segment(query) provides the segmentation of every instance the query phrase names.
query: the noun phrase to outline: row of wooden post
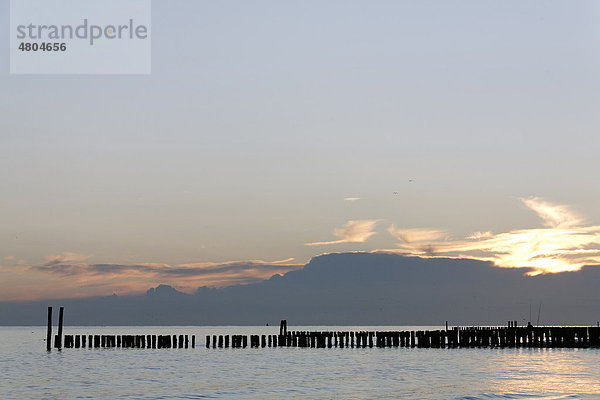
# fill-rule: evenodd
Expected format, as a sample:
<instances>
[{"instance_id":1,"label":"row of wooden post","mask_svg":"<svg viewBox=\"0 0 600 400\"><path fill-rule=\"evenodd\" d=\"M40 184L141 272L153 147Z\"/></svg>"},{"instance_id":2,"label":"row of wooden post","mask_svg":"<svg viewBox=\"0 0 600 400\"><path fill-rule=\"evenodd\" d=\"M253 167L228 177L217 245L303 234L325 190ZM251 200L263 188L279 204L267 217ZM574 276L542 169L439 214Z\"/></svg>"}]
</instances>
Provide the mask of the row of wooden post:
<instances>
[{"instance_id":1,"label":"row of wooden post","mask_svg":"<svg viewBox=\"0 0 600 400\"><path fill-rule=\"evenodd\" d=\"M466 347L534 347L573 348L600 347L600 327L531 327L517 327L516 321L509 321L508 327L480 327L456 328L443 330L420 331L362 331L358 332L346 331L297 331L287 332L287 320L281 320L279 335L250 335L250 347L256 348L273 347L308 347L312 348L377 347L445 348ZM87 348L186 348L190 347L189 335L87 335ZM211 335L206 337L206 348L230 348L230 335ZM86 335L64 335L64 348L86 348ZM54 348L62 349L63 344L63 322L64 308L60 306L58 333L55 337ZM231 348L246 348L248 344L248 335L231 335ZM47 350L51 350L52 326L52 307L48 307ZM191 348L195 348L195 336L191 335Z\"/></svg>"},{"instance_id":2,"label":"row of wooden post","mask_svg":"<svg viewBox=\"0 0 600 400\"><path fill-rule=\"evenodd\" d=\"M64 335L64 348L86 348L86 343L88 348L150 348L154 349L169 348L195 348L195 335L191 335L191 344L189 335L86 335Z\"/></svg>"},{"instance_id":3,"label":"row of wooden post","mask_svg":"<svg viewBox=\"0 0 600 400\"><path fill-rule=\"evenodd\" d=\"M284 335L250 335L250 347L257 348L272 347L351 348L368 347L453 348L478 347L520 347L577 348L600 347L600 328L596 327L517 327L501 327L495 328L483 327L457 328L449 330L413 331L364 331L356 332L346 331L332 332L328 331L322 332L294 331L288 332ZM229 348L229 335L206 336L206 348ZM231 348L244 348L248 346L248 337L244 335L232 335Z\"/></svg>"}]
</instances>

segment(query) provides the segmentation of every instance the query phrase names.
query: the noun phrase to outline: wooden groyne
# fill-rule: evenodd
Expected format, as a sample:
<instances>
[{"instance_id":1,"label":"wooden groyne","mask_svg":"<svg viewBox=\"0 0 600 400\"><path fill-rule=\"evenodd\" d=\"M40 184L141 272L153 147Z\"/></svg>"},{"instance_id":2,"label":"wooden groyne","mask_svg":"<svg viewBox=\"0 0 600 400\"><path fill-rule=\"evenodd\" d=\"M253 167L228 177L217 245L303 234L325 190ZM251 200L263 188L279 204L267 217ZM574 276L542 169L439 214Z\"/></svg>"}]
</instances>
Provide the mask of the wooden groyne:
<instances>
[{"instance_id":1,"label":"wooden groyne","mask_svg":"<svg viewBox=\"0 0 600 400\"><path fill-rule=\"evenodd\" d=\"M244 335L232 335L231 348L245 348L249 344L250 348L281 347L314 348L390 348L394 347L415 348L515 348L523 347L538 348L600 348L600 327L538 327L534 328L518 327L456 327L449 330L385 331L291 331L284 335L252 335L248 337ZM206 337L206 348L227 348L229 343L229 335L211 335Z\"/></svg>"},{"instance_id":2,"label":"wooden groyne","mask_svg":"<svg viewBox=\"0 0 600 400\"><path fill-rule=\"evenodd\" d=\"M530 323L525 327L518 327L516 321L509 321L508 326L502 327L455 327L437 330L383 331L288 331L287 320L281 320L279 334L245 335L207 335L205 342L205 348L273 348L282 347L305 348L420 348L594 348L600 347L600 326L592 327L533 327ZM58 333L54 338L54 348L101 348L184 349L197 347L195 335L76 335L62 335L63 325L63 307L60 308ZM48 308L47 350L51 350L52 308Z\"/></svg>"},{"instance_id":3,"label":"wooden groyne","mask_svg":"<svg viewBox=\"0 0 600 400\"><path fill-rule=\"evenodd\" d=\"M207 335L205 341L205 347L214 349L231 348L273 348L282 347L305 348L424 348L594 348L600 347L600 327L456 327L448 330L386 331L292 331L277 335ZM147 349L196 348L196 335L183 335L64 335L63 348L132 348ZM55 339L55 348L61 342L57 335Z\"/></svg>"}]
</instances>

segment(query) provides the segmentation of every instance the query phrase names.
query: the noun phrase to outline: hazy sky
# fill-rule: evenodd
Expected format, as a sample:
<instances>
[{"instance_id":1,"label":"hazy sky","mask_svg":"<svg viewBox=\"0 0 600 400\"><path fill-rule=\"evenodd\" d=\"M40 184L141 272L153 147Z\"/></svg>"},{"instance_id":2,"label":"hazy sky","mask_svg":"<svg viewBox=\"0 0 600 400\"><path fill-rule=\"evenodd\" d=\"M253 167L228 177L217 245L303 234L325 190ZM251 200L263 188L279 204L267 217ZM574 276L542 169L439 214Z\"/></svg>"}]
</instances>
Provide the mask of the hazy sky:
<instances>
[{"instance_id":1,"label":"hazy sky","mask_svg":"<svg viewBox=\"0 0 600 400\"><path fill-rule=\"evenodd\" d=\"M9 75L9 0L0 0L0 59L4 72L0 74L0 288L0 299L94 294L146 289L150 281L128 276L96 274L77 281L78 292L69 292L68 279L50 281L39 266L116 264L120 265L213 266L234 261L256 260L249 277L269 276L274 265L304 264L313 255L329 252L387 249L422 255L432 255L442 241L445 255L477 257L508 265L538 258L527 235L534 235L552 259L560 254L591 253L584 263L594 263L600 235L598 160L600 145L600 3L596 1L232 1L153 0L151 76ZM216 276L209 284L226 284L227 275ZM473 249L465 240L487 241ZM554 263L529 264L550 270ZM409 236L418 234L417 247Z\"/></svg>"}]
</instances>

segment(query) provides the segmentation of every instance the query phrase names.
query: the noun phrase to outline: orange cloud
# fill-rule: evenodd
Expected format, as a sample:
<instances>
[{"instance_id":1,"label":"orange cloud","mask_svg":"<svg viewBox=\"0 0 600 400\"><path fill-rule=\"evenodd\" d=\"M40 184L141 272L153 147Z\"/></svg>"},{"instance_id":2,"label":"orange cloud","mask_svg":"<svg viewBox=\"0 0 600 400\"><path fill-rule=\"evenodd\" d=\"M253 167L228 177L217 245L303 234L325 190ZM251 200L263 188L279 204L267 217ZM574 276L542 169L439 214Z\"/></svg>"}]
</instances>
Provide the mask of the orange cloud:
<instances>
[{"instance_id":1,"label":"orange cloud","mask_svg":"<svg viewBox=\"0 0 600 400\"><path fill-rule=\"evenodd\" d=\"M142 293L149 288L161 283L168 284L182 291L191 292L202 286L219 287L258 282L269 278L274 275L281 274L303 267L299 264L290 264L291 259L268 262L257 260L216 263L198 263L174 265L155 263L125 264L95 264L78 262L82 257L71 256L67 257L49 256L46 263L34 266L26 266L0 267L0 277L5 287L0 296L0 301L14 301L50 298L64 298L104 296L116 293L122 295Z\"/></svg>"},{"instance_id":2,"label":"orange cloud","mask_svg":"<svg viewBox=\"0 0 600 400\"><path fill-rule=\"evenodd\" d=\"M311 246L326 245L345 243L361 243L365 241L375 234L373 230L378 221L379 220L360 220L354 221L350 220L341 228L337 228L333 230L333 235L342 239L341 240L318 242L305 243L305 245Z\"/></svg>"}]
</instances>

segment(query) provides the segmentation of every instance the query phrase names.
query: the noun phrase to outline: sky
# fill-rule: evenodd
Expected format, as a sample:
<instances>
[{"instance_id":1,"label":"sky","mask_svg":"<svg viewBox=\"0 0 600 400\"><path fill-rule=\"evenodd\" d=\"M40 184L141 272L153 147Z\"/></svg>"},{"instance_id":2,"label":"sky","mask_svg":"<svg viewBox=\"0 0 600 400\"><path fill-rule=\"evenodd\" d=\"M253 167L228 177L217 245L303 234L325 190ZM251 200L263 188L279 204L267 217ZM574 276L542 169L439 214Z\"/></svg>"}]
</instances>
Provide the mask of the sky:
<instances>
[{"instance_id":1,"label":"sky","mask_svg":"<svg viewBox=\"0 0 600 400\"><path fill-rule=\"evenodd\" d=\"M385 251L424 256L465 257L490 261L501 267L533 267L536 273L568 271L600 263L600 220L597 157L600 146L600 3L593 1L225 1L153 0L152 5L152 73L148 75L9 75L9 0L0 0L0 211L0 301L136 293L162 282L189 291L203 285L216 286L251 282L301 267L315 255L332 252ZM176 268L198 268L197 278L177 279Z\"/></svg>"}]
</instances>

